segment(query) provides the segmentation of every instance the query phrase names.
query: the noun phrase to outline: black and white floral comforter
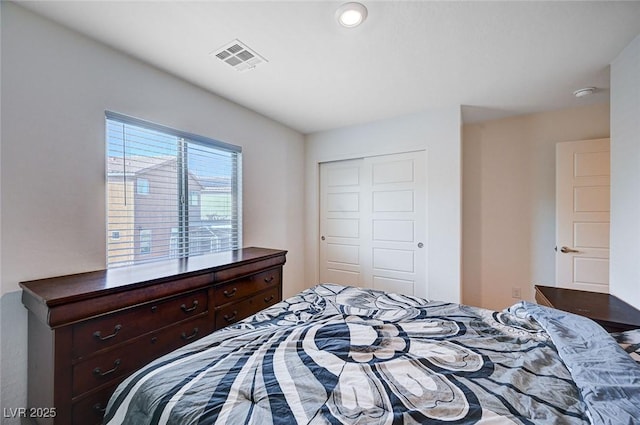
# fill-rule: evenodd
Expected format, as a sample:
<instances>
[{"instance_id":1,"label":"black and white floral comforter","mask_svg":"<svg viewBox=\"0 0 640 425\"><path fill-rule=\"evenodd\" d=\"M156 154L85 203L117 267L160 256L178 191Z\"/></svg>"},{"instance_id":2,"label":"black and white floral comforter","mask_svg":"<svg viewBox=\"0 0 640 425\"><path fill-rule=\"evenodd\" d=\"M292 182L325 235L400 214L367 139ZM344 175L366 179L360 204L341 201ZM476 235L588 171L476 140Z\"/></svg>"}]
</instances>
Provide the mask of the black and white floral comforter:
<instances>
[{"instance_id":1,"label":"black and white floral comforter","mask_svg":"<svg viewBox=\"0 0 640 425\"><path fill-rule=\"evenodd\" d=\"M623 350L624 350L638 363L640 363L640 329L635 329L633 330L617 333L612 334L612 337L616 340Z\"/></svg>"},{"instance_id":2,"label":"black and white floral comforter","mask_svg":"<svg viewBox=\"0 0 640 425\"><path fill-rule=\"evenodd\" d=\"M331 284L313 287L233 326L217 332L157 360L128 378L111 398L105 418L105 424L323 424L413 424L438 422L457 424L581 424L597 423L628 424L640 423L640 368L603 330L589 320L523 302L502 313L477 308Z\"/></svg>"}]
</instances>

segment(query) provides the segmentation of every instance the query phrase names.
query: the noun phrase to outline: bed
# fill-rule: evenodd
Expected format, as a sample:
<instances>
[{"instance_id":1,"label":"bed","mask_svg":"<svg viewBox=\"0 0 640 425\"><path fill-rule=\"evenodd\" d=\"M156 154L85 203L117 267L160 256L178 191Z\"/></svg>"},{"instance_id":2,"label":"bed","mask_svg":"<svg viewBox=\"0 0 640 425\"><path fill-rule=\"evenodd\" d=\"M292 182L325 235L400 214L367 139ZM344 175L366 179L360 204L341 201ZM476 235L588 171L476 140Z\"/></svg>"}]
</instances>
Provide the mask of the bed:
<instances>
[{"instance_id":1,"label":"bed","mask_svg":"<svg viewBox=\"0 0 640 425\"><path fill-rule=\"evenodd\" d=\"M588 319L522 301L502 312L365 289L325 283L304 291L234 325L221 330L152 362L123 381L111 398L105 416L105 424L321 424L411 424L428 423L473 424L640 424L640 367L610 334Z\"/></svg>"}]
</instances>

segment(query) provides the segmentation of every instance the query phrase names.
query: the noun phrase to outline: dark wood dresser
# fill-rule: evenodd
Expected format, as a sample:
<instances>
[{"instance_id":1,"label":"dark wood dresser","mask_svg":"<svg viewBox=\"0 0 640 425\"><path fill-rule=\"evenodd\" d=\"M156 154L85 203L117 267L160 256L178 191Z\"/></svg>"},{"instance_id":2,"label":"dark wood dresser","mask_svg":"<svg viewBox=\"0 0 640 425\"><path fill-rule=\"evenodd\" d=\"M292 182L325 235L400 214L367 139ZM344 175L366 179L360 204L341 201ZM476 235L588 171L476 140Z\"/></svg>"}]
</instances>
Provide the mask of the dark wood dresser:
<instances>
[{"instance_id":1,"label":"dark wood dresser","mask_svg":"<svg viewBox=\"0 0 640 425\"><path fill-rule=\"evenodd\" d=\"M106 404L115 387L134 371L151 361L173 350L282 300L282 268L285 262L286 251L261 248L246 248L240 250L185 259L24 282L20 284L23 289L22 300L28 311L28 410L52 417L31 418L37 424L88 425L101 423Z\"/></svg>"},{"instance_id":2,"label":"dark wood dresser","mask_svg":"<svg viewBox=\"0 0 640 425\"><path fill-rule=\"evenodd\" d=\"M640 328L640 311L616 297L608 294L561 288L536 285L535 299L538 304L554 308L590 318L599 324L609 332L619 332L636 328Z\"/></svg>"}]
</instances>

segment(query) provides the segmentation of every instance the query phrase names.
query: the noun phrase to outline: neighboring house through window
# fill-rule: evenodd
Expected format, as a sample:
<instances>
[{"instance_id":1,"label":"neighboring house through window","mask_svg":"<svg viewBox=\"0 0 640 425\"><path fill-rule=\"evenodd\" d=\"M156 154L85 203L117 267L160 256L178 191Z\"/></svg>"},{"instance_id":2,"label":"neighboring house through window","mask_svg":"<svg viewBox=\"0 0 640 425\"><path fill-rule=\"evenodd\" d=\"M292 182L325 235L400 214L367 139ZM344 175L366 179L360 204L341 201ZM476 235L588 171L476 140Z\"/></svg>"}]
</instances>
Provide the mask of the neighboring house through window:
<instances>
[{"instance_id":1,"label":"neighboring house through window","mask_svg":"<svg viewBox=\"0 0 640 425\"><path fill-rule=\"evenodd\" d=\"M241 151L239 147L117 114L108 112L106 116L107 158L107 232L111 237L107 239L107 267L113 267L172 258L180 258L214 252L236 249L242 247L241 210Z\"/></svg>"}]
</instances>

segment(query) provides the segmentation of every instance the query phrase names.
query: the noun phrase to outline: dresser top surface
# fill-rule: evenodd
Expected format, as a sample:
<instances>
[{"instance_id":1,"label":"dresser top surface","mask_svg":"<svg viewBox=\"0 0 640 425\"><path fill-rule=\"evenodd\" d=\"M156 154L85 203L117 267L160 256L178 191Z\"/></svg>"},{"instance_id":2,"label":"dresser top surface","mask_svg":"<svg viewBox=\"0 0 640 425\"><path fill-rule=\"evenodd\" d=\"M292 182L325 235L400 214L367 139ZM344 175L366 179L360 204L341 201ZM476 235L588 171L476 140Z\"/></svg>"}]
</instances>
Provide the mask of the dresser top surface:
<instances>
[{"instance_id":1,"label":"dresser top surface","mask_svg":"<svg viewBox=\"0 0 640 425\"><path fill-rule=\"evenodd\" d=\"M89 293L115 293L137 285L142 286L180 278L184 278L205 273L212 273L229 268L280 256L284 257L287 251L264 248L251 247L237 250L182 259L177 259L139 265L109 269L29 281L19 283L23 290L50 306L66 300L80 298Z\"/></svg>"},{"instance_id":2,"label":"dresser top surface","mask_svg":"<svg viewBox=\"0 0 640 425\"><path fill-rule=\"evenodd\" d=\"M534 286L555 308L572 313L607 323L628 325L632 327L640 328L640 311L618 298L609 294L554 287L538 285Z\"/></svg>"}]
</instances>

